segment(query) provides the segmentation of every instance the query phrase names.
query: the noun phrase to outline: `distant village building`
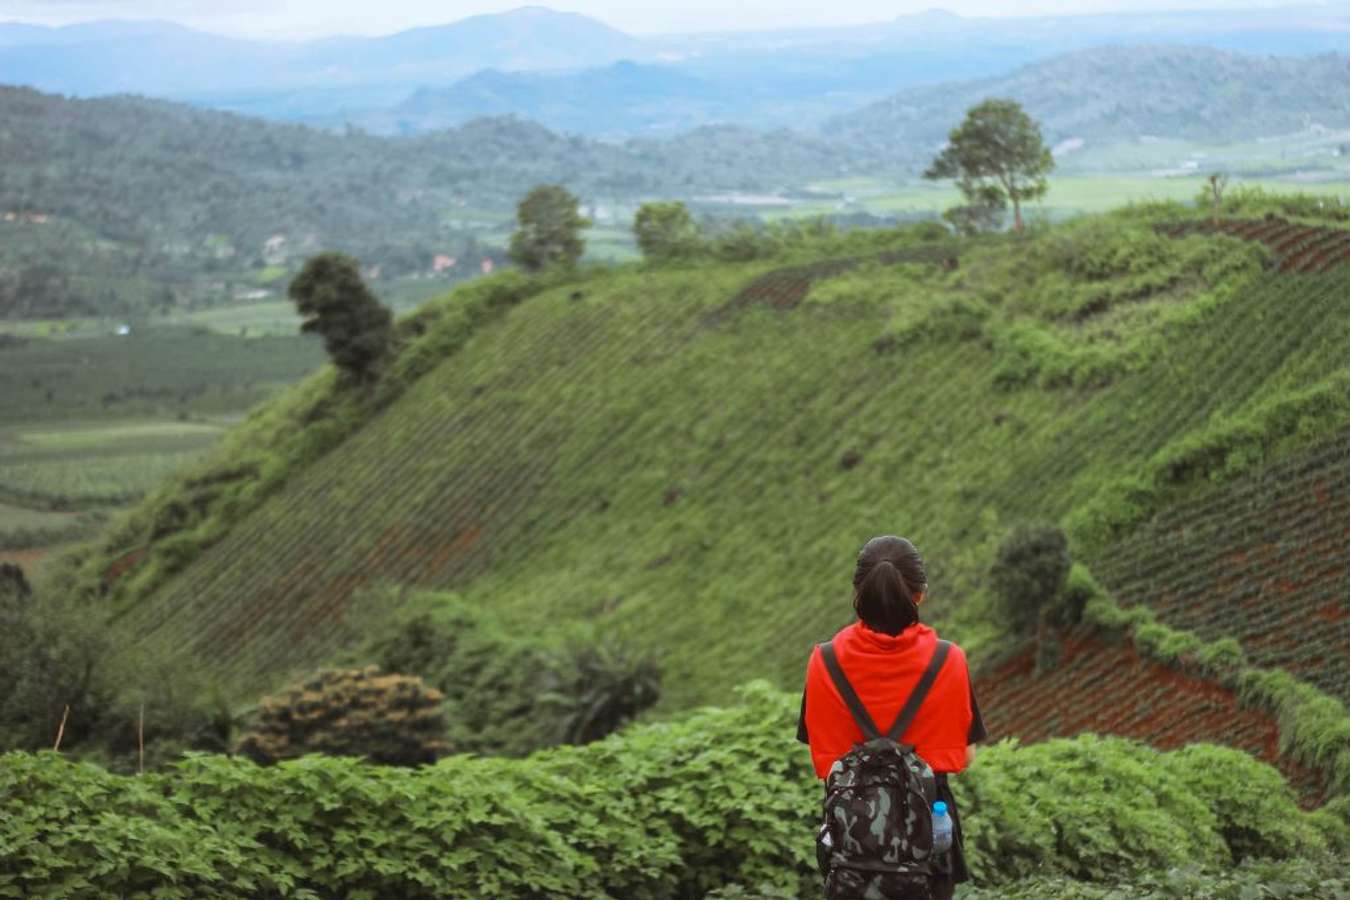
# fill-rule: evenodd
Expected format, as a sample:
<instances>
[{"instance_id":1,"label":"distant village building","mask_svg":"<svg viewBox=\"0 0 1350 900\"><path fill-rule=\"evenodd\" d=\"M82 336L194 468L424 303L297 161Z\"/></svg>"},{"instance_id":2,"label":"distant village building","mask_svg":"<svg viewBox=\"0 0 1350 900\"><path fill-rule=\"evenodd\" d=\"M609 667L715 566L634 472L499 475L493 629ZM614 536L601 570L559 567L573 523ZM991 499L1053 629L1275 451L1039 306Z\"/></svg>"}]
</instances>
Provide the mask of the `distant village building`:
<instances>
[{"instance_id":1,"label":"distant village building","mask_svg":"<svg viewBox=\"0 0 1350 900\"><path fill-rule=\"evenodd\" d=\"M457 258L447 255L439 254L434 257L433 264L433 271L438 274L443 273L455 267L457 263Z\"/></svg>"},{"instance_id":2,"label":"distant village building","mask_svg":"<svg viewBox=\"0 0 1350 900\"><path fill-rule=\"evenodd\" d=\"M480 268L483 275L491 275L495 269L495 263L489 258L482 259Z\"/></svg>"}]
</instances>

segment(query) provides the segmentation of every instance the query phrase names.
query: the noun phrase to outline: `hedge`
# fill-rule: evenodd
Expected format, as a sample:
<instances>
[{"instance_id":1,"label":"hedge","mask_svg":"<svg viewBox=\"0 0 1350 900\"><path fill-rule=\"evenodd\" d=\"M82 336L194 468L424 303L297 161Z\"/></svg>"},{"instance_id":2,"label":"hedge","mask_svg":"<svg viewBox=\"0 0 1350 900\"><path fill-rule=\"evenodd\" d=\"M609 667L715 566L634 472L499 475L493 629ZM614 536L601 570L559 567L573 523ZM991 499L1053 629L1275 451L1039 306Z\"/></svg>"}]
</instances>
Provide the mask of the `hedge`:
<instances>
[{"instance_id":1,"label":"hedge","mask_svg":"<svg viewBox=\"0 0 1350 900\"><path fill-rule=\"evenodd\" d=\"M0 897L315 898L553 897L696 898L729 885L755 885L793 898L818 896L810 842L820 794L803 748L793 742L796 699L756 682L742 689L739 706L699 710L681 721L642 725L586 746L551 749L522 760L456 756L419 769L386 768L340 758L308 757L264 769L241 759L198 754L160 773L124 777L50 753L0 756ZM1200 864L1222 866L1247 857L1322 859L1328 855L1329 819L1302 812L1277 771L1236 750L1207 746L1166 753L1120 739L1084 736L1024 747L1008 741L985 749L974 768L956 780L972 867L983 884L1001 884L1027 876L1108 879L1128 872Z\"/></svg>"}]
</instances>

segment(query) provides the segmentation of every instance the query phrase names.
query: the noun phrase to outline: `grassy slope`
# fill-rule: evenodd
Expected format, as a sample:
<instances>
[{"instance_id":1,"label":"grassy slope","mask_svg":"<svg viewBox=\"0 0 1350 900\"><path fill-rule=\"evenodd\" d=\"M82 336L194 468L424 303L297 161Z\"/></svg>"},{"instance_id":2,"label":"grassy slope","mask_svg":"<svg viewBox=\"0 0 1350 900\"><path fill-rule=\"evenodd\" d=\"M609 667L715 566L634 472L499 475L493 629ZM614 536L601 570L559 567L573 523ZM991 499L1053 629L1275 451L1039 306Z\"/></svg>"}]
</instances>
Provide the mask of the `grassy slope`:
<instances>
[{"instance_id":1,"label":"grassy slope","mask_svg":"<svg viewBox=\"0 0 1350 900\"><path fill-rule=\"evenodd\" d=\"M661 654L669 708L727 696L733 685L757 674L794 685L810 644L848 619L847 582L852 556L866 536L888 530L912 535L929 558L935 616L960 625L956 633L980 654L995 651L997 628L977 621L983 571L1005 529L1022 518L1064 518L1111 482L1194 433L1344 371L1345 314L1330 298L1344 295L1350 272L1296 277L1260 273L1246 244L1210 237L1166 243L1119 217L1040 235L1029 242L997 241L968 249L957 272L916 265L872 266L817 283L806 303L788 313L761 306L727 310L730 299L770 264L706 266L652 273L630 270L544 293L478 330L452 359L435 368L336 449L295 473L280 490L159 591L141 597L134 573L113 594L126 626L190 645L236 690L256 690L293 666L313 665L350 635L353 598L380 582L449 585L538 629L567 618L594 617ZM1345 423L1346 408L1334 405L1299 420L1294 444ZM1281 452L1290 441L1261 440L1251 459ZM1085 271L1079 260L1104 254L1104 270ZM1124 257L1146 263L1111 263L1113 234ZM1197 489L1182 475L1166 496ZM1102 545L1083 541L1091 563Z\"/></svg>"}]
</instances>

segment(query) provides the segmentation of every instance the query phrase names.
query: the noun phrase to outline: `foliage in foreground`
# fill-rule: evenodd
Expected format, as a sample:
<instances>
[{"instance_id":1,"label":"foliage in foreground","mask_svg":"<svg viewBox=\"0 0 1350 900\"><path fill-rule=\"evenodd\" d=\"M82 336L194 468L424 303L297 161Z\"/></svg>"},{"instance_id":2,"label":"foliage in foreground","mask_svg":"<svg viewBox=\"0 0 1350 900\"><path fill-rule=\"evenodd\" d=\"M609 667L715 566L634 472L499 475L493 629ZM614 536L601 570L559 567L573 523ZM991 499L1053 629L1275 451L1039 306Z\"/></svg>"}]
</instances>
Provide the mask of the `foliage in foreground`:
<instances>
[{"instance_id":1,"label":"foliage in foreground","mask_svg":"<svg viewBox=\"0 0 1350 900\"><path fill-rule=\"evenodd\" d=\"M154 892L156 897L587 897L666 898L700 896L730 884L756 885L792 898L817 894L809 839L820 793L801 748L791 743L795 701L758 683L744 689L739 707L701 710L682 722L641 726L586 747L566 747L521 760L453 757L417 770L368 766L354 760L309 757L267 768L224 757L194 756L167 773L126 778L49 754L0 756L0 845L0 897L63 897ZM1119 879L1134 871L1163 872L1190 864L1217 867L1254 857L1317 859L1346 849L1345 821L1300 811L1277 772L1239 752L1206 746L1165 754L1134 743L1087 736L1026 747L1007 742L990 748L958 783L971 862L983 884L1009 883L1026 876Z\"/></svg>"}]
</instances>

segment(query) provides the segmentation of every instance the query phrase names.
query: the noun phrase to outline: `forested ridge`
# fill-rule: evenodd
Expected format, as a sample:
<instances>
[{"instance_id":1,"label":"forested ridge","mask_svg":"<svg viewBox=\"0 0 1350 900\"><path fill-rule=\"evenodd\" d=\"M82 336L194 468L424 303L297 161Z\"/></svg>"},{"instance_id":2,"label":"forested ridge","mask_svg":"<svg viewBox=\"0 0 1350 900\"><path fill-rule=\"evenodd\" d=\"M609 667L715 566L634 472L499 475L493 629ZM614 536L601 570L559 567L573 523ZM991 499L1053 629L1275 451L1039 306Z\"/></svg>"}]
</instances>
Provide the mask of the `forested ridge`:
<instances>
[{"instance_id":1,"label":"forested ridge","mask_svg":"<svg viewBox=\"0 0 1350 900\"><path fill-rule=\"evenodd\" d=\"M890 145L901 134L904 147L922 164L924 151L942 141L967 107L989 96L1014 96L1041 124L1048 140L1056 141L1077 138L1096 143L1150 137L1192 140L1216 144L1295 132L1316 126L1332 129L1350 129L1350 55L1331 52L1311 57L1276 57L1235 53L1204 47L1172 46L1111 46L1083 50L1024 66L1007 75L910 89L865 108L835 117L826 130L840 138L873 146Z\"/></svg>"},{"instance_id":2,"label":"forested ridge","mask_svg":"<svg viewBox=\"0 0 1350 900\"><path fill-rule=\"evenodd\" d=\"M68 99L21 88L0 88L0 234L0 316L57 315L176 304L191 278L253 280L279 255L291 259L323 249L344 249L389 276L428 270L433 255L472 256L481 222L508 219L516 201L535 184L559 181L592 202L614 197L681 196L716 190L766 191L850 170L837 147L816 139L735 128L703 129L670 141L643 141L614 145L556 134L535 124L511 118L485 119L414 139L380 138L352 130L339 134L140 98ZM268 250L268 241L279 236L285 243Z\"/></svg>"}]
</instances>

